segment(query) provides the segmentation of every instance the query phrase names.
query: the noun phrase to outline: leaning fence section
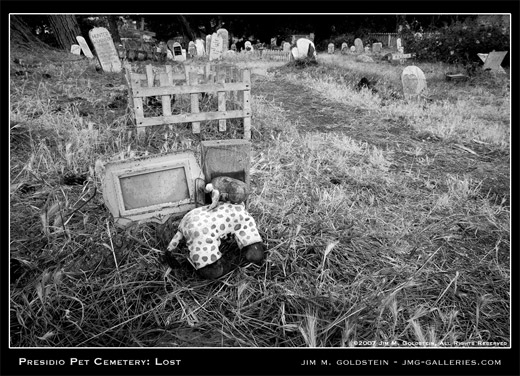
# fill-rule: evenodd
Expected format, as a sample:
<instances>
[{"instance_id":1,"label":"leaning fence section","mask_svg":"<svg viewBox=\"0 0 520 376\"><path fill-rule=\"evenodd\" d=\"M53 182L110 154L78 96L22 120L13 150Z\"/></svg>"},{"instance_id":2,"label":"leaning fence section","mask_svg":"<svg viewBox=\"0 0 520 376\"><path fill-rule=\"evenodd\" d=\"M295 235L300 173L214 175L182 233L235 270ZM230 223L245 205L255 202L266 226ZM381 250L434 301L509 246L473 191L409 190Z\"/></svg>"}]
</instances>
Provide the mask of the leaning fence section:
<instances>
[{"instance_id":1,"label":"leaning fence section","mask_svg":"<svg viewBox=\"0 0 520 376\"><path fill-rule=\"evenodd\" d=\"M208 65L194 66L185 65L183 73L174 72L172 66L158 68L147 65L145 74L132 72L132 66L125 65L125 75L129 88L129 99L133 108L138 134L142 134L147 127L158 125L168 125L184 123L191 123L193 134L200 134L200 122L218 120L218 126L219 132L225 132L227 127L226 120L239 118L243 119L243 139L251 139L251 112L250 94L251 84L250 71L246 69L242 70L232 65ZM172 98L179 95L188 95L190 99L190 112L172 114ZM208 111L202 112L200 106L200 94L206 95L216 95L218 102L218 111ZM161 112L159 116L145 116L144 110L144 103L151 98L160 98L160 104Z\"/></svg>"}]
</instances>

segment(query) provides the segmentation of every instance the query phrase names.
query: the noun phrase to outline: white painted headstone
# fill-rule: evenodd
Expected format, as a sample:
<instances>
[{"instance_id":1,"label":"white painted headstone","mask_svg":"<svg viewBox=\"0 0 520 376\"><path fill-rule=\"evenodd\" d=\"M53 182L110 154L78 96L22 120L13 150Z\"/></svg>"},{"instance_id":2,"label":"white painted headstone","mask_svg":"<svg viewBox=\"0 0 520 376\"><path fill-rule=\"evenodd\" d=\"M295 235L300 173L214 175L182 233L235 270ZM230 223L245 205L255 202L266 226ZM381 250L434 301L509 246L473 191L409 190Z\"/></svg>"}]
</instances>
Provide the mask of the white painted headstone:
<instances>
[{"instance_id":1,"label":"white painted headstone","mask_svg":"<svg viewBox=\"0 0 520 376\"><path fill-rule=\"evenodd\" d=\"M72 44L71 47L71 53L76 55L80 55L81 53L81 49L80 45L76 44Z\"/></svg>"},{"instance_id":2,"label":"white painted headstone","mask_svg":"<svg viewBox=\"0 0 520 376\"><path fill-rule=\"evenodd\" d=\"M188 55L191 57L193 57L197 55L197 51L195 43L196 42L190 41L188 47Z\"/></svg>"},{"instance_id":3,"label":"white painted headstone","mask_svg":"<svg viewBox=\"0 0 520 376\"><path fill-rule=\"evenodd\" d=\"M403 88L403 92L406 99L414 99L419 97L421 93L425 90L427 86L426 82L426 78L422 70L416 66L407 66L403 71L401 77Z\"/></svg>"},{"instance_id":4,"label":"white painted headstone","mask_svg":"<svg viewBox=\"0 0 520 376\"><path fill-rule=\"evenodd\" d=\"M197 49L197 54L198 56L202 56L205 55L205 48L204 44L205 44L203 40L202 39L198 39L195 41L196 51Z\"/></svg>"},{"instance_id":5,"label":"white painted headstone","mask_svg":"<svg viewBox=\"0 0 520 376\"><path fill-rule=\"evenodd\" d=\"M402 46L401 39L402 38L397 38L396 43L397 50L402 53L400 50Z\"/></svg>"},{"instance_id":6,"label":"white painted headstone","mask_svg":"<svg viewBox=\"0 0 520 376\"><path fill-rule=\"evenodd\" d=\"M353 54L356 50L356 47L355 46L351 46L350 49L350 50Z\"/></svg>"},{"instance_id":7,"label":"white painted headstone","mask_svg":"<svg viewBox=\"0 0 520 376\"><path fill-rule=\"evenodd\" d=\"M299 51L299 54L300 58L308 57L311 58L315 58L316 56L316 51L315 46L313 42L306 38L301 38L297 40L296 45Z\"/></svg>"},{"instance_id":8,"label":"white painted headstone","mask_svg":"<svg viewBox=\"0 0 520 376\"><path fill-rule=\"evenodd\" d=\"M80 46L83 53L87 58L91 59L94 57L85 39L81 36L77 36L76 38Z\"/></svg>"},{"instance_id":9,"label":"white painted headstone","mask_svg":"<svg viewBox=\"0 0 520 376\"><path fill-rule=\"evenodd\" d=\"M172 60L174 60L174 58L172 53L168 48L167 53L167 59Z\"/></svg>"},{"instance_id":10,"label":"white painted headstone","mask_svg":"<svg viewBox=\"0 0 520 376\"><path fill-rule=\"evenodd\" d=\"M252 45L250 41L246 41L244 45L245 50L248 51L253 51L253 49Z\"/></svg>"},{"instance_id":11,"label":"white painted headstone","mask_svg":"<svg viewBox=\"0 0 520 376\"><path fill-rule=\"evenodd\" d=\"M355 43L356 54L357 53L362 53L364 49L362 41L360 38L356 38L354 43Z\"/></svg>"},{"instance_id":12,"label":"white painted headstone","mask_svg":"<svg viewBox=\"0 0 520 376\"><path fill-rule=\"evenodd\" d=\"M221 58L223 50L223 43L222 38L215 33L213 33L211 37L211 44L210 48L209 59L210 61L215 60L217 60Z\"/></svg>"},{"instance_id":13,"label":"white painted headstone","mask_svg":"<svg viewBox=\"0 0 520 376\"><path fill-rule=\"evenodd\" d=\"M173 60L176 61L185 61L186 59L185 54L183 54L183 50L179 42L174 42L170 47L172 51L173 55Z\"/></svg>"},{"instance_id":14,"label":"white painted headstone","mask_svg":"<svg viewBox=\"0 0 520 376\"><path fill-rule=\"evenodd\" d=\"M283 45L283 51L286 52L287 52L291 51L291 47L290 43L286 42L284 42Z\"/></svg>"},{"instance_id":15,"label":"white painted headstone","mask_svg":"<svg viewBox=\"0 0 520 376\"><path fill-rule=\"evenodd\" d=\"M334 54L334 45L333 43L329 43L328 46L328 54Z\"/></svg>"},{"instance_id":16,"label":"white painted headstone","mask_svg":"<svg viewBox=\"0 0 520 376\"><path fill-rule=\"evenodd\" d=\"M227 51L229 48L229 34L227 30L223 28L217 30L217 35L221 37L222 39L222 51L223 53Z\"/></svg>"},{"instance_id":17,"label":"white painted headstone","mask_svg":"<svg viewBox=\"0 0 520 376\"><path fill-rule=\"evenodd\" d=\"M296 60L300 58L299 53L299 51L297 47L293 47L291 50L292 55L294 58Z\"/></svg>"},{"instance_id":18,"label":"white painted headstone","mask_svg":"<svg viewBox=\"0 0 520 376\"><path fill-rule=\"evenodd\" d=\"M205 45L206 54L209 55L211 47L211 41L212 35L210 34L209 33L206 37L206 47Z\"/></svg>"},{"instance_id":19,"label":"white painted headstone","mask_svg":"<svg viewBox=\"0 0 520 376\"><path fill-rule=\"evenodd\" d=\"M96 54L104 72L121 72L122 68L122 65L110 33L105 27L95 27L89 31L89 37L95 49Z\"/></svg>"},{"instance_id":20,"label":"white painted headstone","mask_svg":"<svg viewBox=\"0 0 520 376\"><path fill-rule=\"evenodd\" d=\"M380 53L382 49L382 43L373 43L372 47L372 51L375 53Z\"/></svg>"}]
</instances>

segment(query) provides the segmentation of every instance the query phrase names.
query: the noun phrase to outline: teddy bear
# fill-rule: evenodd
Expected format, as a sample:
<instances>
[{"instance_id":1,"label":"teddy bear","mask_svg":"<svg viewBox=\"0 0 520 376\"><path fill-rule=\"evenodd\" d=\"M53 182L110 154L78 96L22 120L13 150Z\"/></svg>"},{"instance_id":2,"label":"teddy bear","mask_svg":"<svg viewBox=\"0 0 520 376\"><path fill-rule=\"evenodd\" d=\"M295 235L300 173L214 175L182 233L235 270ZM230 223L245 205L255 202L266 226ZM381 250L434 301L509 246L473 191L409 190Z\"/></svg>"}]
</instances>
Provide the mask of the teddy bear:
<instances>
[{"instance_id":1,"label":"teddy bear","mask_svg":"<svg viewBox=\"0 0 520 376\"><path fill-rule=\"evenodd\" d=\"M265 248L253 217L247 212L243 204L235 204L228 202L217 201L212 204L193 209L184 216L179 225L178 230L167 247L166 260L171 259L168 255L178 247L180 241L185 238L189 251L188 260L203 278L210 279L218 278L227 273L233 268L233 264L220 252L221 239L229 235L234 235L238 246L247 261L260 264L264 257Z\"/></svg>"}]
</instances>

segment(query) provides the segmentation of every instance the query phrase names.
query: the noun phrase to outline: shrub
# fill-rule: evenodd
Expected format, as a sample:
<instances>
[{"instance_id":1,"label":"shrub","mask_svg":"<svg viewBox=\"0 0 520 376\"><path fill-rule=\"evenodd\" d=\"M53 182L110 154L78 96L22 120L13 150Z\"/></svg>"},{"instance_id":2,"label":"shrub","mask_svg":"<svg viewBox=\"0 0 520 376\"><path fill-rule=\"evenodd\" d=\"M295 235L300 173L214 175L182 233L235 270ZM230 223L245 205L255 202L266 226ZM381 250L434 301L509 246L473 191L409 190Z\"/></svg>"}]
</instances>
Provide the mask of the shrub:
<instances>
[{"instance_id":1,"label":"shrub","mask_svg":"<svg viewBox=\"0 0 520 376\"><path fill-rule=\"evenodd\" d=\"M461 23L459 22L447 27L441 28L429 33L422 33L409 27L404 27L401 32L401 38L407 52L415 52L417 60L438 61L453 64L460 64L468 66L481 62L477 54L480 53L488 53L494 50L499 51L509 51L509 38L507 30L495 25L480 25L475 22L469 22Z\"/></svg>"}]
</instances>

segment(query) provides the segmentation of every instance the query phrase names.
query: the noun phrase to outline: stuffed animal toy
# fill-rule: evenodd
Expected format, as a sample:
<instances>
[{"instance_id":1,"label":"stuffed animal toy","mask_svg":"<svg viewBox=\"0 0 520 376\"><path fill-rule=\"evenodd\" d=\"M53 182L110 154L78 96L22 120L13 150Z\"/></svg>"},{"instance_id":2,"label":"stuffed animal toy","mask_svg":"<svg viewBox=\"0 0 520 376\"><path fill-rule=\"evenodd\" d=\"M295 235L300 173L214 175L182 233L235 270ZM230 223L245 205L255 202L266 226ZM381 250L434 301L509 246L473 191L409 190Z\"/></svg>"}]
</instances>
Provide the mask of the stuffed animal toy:
<instances>
[{"instance_id":1,"label":"stuffed animal toy","mask_svg":"<svg viewBox=\"0 0 520 376\"><path fill-rule=\"evenodd\" d=\"M205 193L211 193L212 202L209 209L211 210L215 208L219 201L229 202L233 204L245 203L247 200L249 192L245 183L239 180L225 176L221 176L212 179L211 183L207 184L205 188Z\"/></svg>"},{"instance_id":2,"label":"stuffed animal toy","mask_svg":"<svg viewBox=\"0 0 520 376\"><path fill-rule=\"evenodd\" d=\"M188 259L203 278L214 279L226 274L232 269L232 265L226 257L219 250L221 239L229 235L234 235L239 248L244 255L247 261L260 264L264 257L264 246L255 222L251 215L246 211L243 205L224 202L217 202L213 210L209 204L192 210L185 215L181 221L177 232L168 245L167 252L171 252L176 249L180 241L185 238L189 253ZM166 260L170 259L167 254Z\"/></svg>"}]
</instances>

